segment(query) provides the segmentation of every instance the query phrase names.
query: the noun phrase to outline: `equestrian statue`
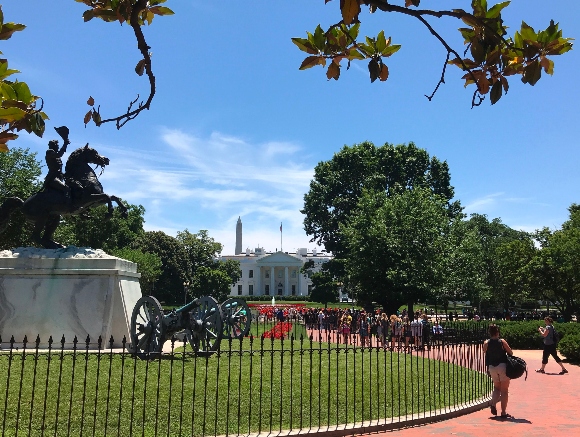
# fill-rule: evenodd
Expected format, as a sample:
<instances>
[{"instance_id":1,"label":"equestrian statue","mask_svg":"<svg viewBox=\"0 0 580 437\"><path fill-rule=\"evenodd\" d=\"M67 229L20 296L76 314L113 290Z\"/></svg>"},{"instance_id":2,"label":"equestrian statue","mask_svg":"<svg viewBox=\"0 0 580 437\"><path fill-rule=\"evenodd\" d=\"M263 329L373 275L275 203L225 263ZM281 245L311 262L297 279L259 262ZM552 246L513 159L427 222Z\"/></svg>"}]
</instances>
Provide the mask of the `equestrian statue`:
<instances>
[{"instance_id":1,"label":"equestrian statue","mask_svg":"<svg viewBox=\"0 0 580 437\"><path fill-rule=\"evenodd\" d=\"M48 249L55 249L64 247L52 239L63 215L76 215L85 216L90 208L103 204L108 204L107 220L111 217L114 210L112 202L116 203L123 217L127 217L127 208L118 197L104 193L103 188L95 172L89 163L101 167L101 175L110 160L87 145L72 152L67 160L64 175L62 171L62 162L61 158L70 142L68 138L69 131L66 126L54 128L64 141L61 149L57 140L50 140L46 154L46 160L48 172L41 190L24 201L17 197L7 198L0 207L0 234L8 225L11 213L19 208L27 220L34 224L32 235L34 242Z\"/></svg>"}]
</instances>

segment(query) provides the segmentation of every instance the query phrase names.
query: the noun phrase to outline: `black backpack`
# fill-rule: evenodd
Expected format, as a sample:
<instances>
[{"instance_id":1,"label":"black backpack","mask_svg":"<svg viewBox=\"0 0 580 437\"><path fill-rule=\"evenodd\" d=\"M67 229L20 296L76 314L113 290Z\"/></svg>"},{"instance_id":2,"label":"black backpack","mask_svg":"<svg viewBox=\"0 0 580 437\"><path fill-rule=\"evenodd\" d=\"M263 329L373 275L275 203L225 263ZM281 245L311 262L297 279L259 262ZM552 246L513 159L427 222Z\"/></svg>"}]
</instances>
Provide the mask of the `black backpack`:
<instances>
[{"instance_id":1,"label":"black backpack","mask_svg":"<svg viewBox=\"0 0 580 437\"><path fill-rule=\"evenodd\" d=\"M516 379L520 377L525 373L526 375L526 381L527 379L527 363L522 358L514 356L507 355L506 376L511 379Z\"/></svg>"}]
</instances>

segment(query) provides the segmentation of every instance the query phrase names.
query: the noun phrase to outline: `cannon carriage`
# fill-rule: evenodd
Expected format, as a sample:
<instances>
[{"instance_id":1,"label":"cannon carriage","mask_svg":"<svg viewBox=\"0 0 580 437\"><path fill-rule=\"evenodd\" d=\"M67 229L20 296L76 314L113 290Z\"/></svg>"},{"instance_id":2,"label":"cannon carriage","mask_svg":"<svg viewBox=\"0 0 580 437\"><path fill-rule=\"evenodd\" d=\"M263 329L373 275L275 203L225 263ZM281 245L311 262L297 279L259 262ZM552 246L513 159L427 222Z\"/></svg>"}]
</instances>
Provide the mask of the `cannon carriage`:
<instances>
[{"instance_id":1,"label":"cannon carriage","mask_svg":"<svg viewBox=\"0 0 580 437\"><path fill-rule=\"evenodd\" d=\"M132 313L130 329L131 343L131 351L136 354L162 353L163 344L175 334L183 333L195 353L199 355L207 355L218 351L221 339L240 339L247 335L249 331L252 317L248 305L244 300L237 298L228 299L220 305L213 297L205 296L193 300L182 307L165 314L158 300L151 296L143 296L136 303Z\"/></svg>"}]
</instances>

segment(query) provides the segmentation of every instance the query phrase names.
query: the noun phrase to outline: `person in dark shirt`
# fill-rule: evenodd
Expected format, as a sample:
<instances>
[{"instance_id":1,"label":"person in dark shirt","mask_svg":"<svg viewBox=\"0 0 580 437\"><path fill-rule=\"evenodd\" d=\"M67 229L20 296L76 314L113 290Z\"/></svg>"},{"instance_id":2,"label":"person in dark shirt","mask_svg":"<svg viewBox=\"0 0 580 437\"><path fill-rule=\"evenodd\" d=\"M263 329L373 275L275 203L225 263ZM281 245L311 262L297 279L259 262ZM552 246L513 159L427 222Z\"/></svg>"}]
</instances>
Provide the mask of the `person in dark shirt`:
<instances>
[{"instance_id":1,"label":"person in dark shirt","mask_svg":"<svg viewBox=\"0 0 580 437\"><path fill-rule=\"evenodd\" d=\"M546 326L544 327L539 327L538 330L543 337L544 348L543 351L542 364L541 368L536 370L536 372L541 373L545 373L545 367L548 362L548 359L550 355L553 357L556 362L560 365L561 369L560 375L568 373L567 369L563 365L561 360L557 353L557 346L554 335L553 319L551 317L547 317L544 319Z\"/></svg>"},{"instance_id":2,"label":"person in dark shirt","mask_svg":"<svg viewBox=\"0 0 580 437\"><path fill-rule=\"evenodd\" d=\"M497 403L501 400L501 418L506 418L511 417L506 411L508 400L508 395L510 380L506 374L507 355L514 355L506 340L500 338L499 327L495 325L489 325L489 331L490 339L486 340L483 345L483 350L485 354L485 364L488 368L488 372L492 379L494 384L494 389L490 403L490 407L492 415L497 415Z\"/></svg>"}]
</instances>

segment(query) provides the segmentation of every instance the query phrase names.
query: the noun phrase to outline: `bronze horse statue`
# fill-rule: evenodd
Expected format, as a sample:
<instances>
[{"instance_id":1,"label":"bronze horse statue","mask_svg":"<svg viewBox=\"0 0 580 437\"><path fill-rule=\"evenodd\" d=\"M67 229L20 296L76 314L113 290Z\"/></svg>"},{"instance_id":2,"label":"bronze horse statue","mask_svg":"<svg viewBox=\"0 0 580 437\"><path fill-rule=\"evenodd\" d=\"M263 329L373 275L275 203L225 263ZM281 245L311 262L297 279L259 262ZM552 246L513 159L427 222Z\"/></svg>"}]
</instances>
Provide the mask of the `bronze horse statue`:
<instances>
[{"instance_id":1,"label":"bronze horse statue","mask_svg":"<svg viewBox=\"0 0 580 437\"><path fill-rule=\"evenodd\" d=\"M24 201L17 197L8 197L0 207L0 233L8 226L10 215L13 211L20 209L27 220L34 224L32 235L34 241L45 248L52 249L65 247L52 239L63 215L83 215L91 208L101 204L108 204L107 218L111 218L114 209L112 202L116 202L123 217L127 217L127 208L118 197L104 193L103 188L90 164L95 164L103 170L105 166L109 164L109 159L101 155L87 144L71 153L66 163L64 177L67 185L70 189L70 194L48 187L36 193Z\"/></svg>"}]
</instances>

